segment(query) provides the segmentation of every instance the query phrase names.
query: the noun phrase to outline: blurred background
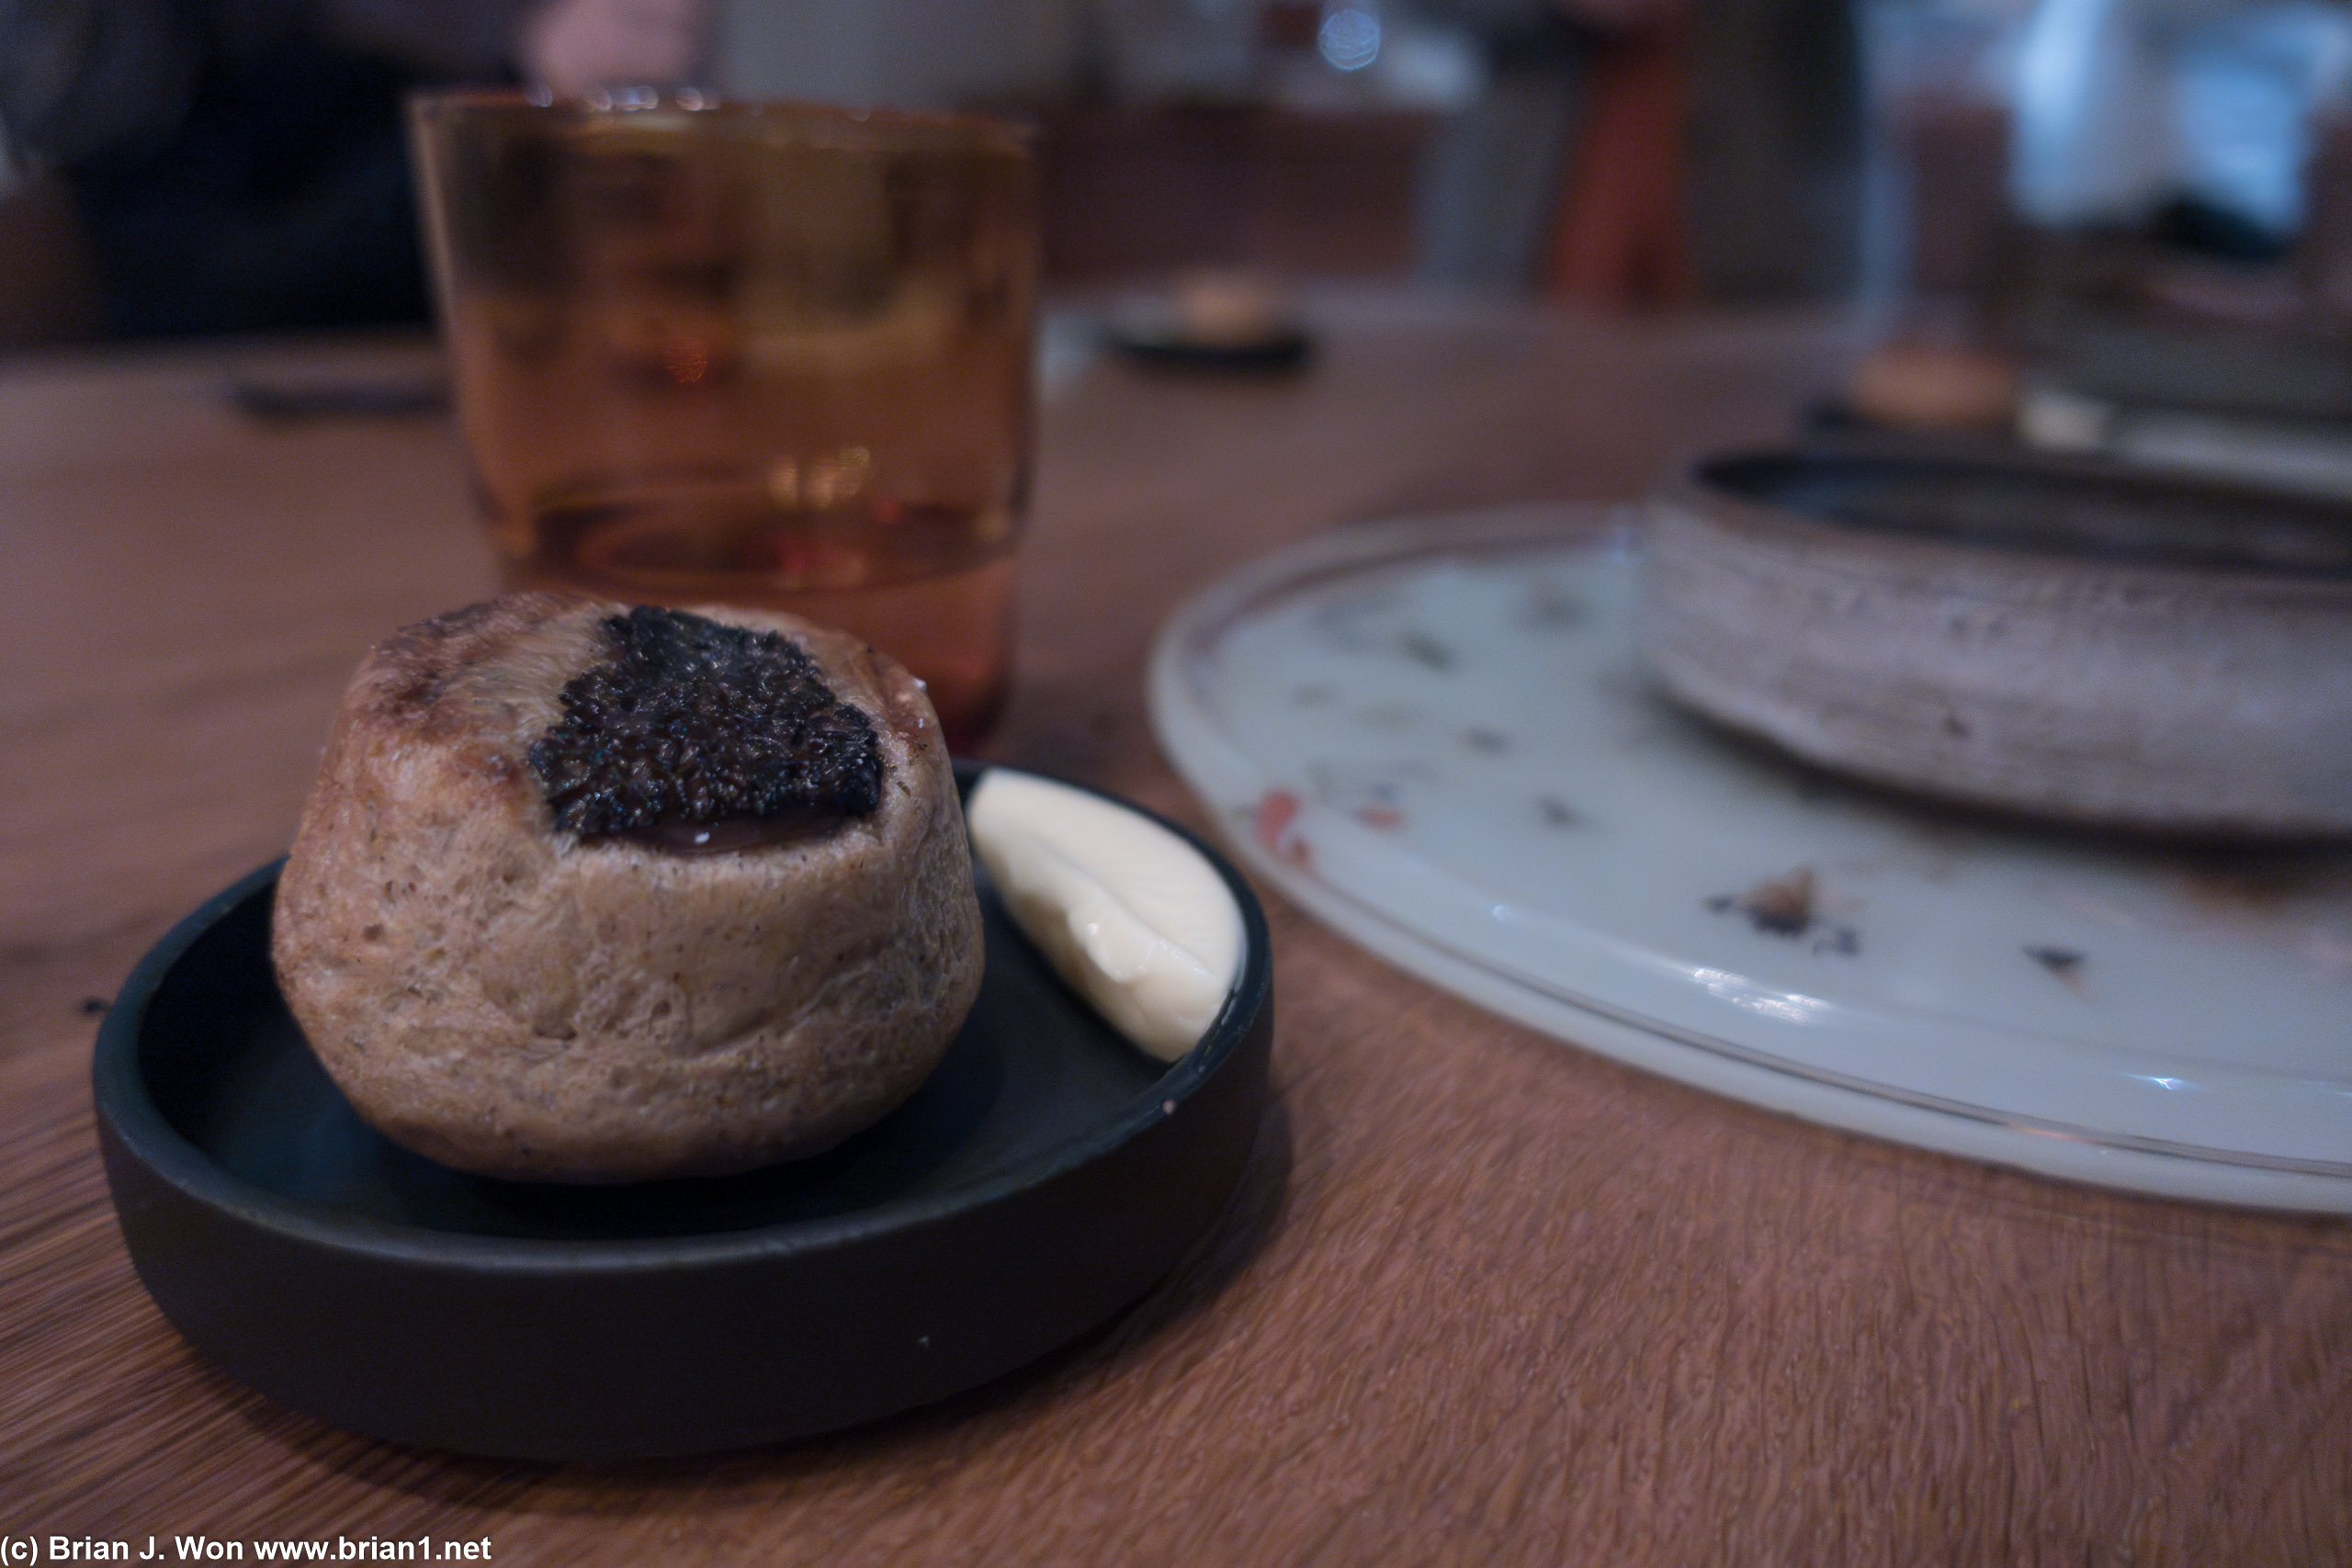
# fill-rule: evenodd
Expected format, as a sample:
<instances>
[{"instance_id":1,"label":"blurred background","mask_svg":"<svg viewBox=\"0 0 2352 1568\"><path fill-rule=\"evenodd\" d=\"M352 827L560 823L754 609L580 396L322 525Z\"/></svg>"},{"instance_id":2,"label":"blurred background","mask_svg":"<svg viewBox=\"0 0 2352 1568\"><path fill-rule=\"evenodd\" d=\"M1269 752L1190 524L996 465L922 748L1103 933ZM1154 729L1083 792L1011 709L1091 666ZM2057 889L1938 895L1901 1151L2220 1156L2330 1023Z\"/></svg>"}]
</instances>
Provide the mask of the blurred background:
<instances>
[{"instance_id":1,"label":"blurred background","mask_svg":"<svg viewBox=\"0 0 2352 1568\"><path fill-rule=\"evenodd\" d=\"M693 78L729 96L1000 109L1040 127L1050 284L1079 290L1216 267L1289 282L1332 279L1548 297L1614 310L1803 306L1854 310L1899 356L1883 386L1857 382L1862 414L1982 417L2028 364L2041 378L2030 415L2053 442L2106 440L2134 400L2189 401L2296 419L2352 418L2352 11L2333 0L0 0L0 344L334 327L424 317L396 111L401 94L425 82Z\"/></svg>"}]
</instances>

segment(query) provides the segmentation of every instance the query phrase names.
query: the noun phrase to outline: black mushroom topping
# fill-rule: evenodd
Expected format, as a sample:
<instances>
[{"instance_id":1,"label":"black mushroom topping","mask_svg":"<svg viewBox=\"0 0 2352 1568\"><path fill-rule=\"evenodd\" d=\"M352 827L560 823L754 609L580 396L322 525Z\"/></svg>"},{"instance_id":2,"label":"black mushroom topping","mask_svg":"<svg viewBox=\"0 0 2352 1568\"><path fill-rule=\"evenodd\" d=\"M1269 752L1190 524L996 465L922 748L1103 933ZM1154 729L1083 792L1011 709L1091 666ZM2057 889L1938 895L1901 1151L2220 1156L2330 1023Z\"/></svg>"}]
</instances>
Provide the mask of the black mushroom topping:
<instances>
[{"instance_id":1,"label":"black mushroom topping","mask_svg":"<svg viewBox=\"0 0 2352 1568\"><path fill-rule=\"evenodd\" d=\"M777 633L748 630L674 610L640 606L602 623L612 645L609 656L570 681L560 695L564 716L531 744L527 756L559 828L586 838L745 818L770 821L866 816L879 807L884 761L871 719L828 689L808 652Z\"/></svg>"}]
</instances>

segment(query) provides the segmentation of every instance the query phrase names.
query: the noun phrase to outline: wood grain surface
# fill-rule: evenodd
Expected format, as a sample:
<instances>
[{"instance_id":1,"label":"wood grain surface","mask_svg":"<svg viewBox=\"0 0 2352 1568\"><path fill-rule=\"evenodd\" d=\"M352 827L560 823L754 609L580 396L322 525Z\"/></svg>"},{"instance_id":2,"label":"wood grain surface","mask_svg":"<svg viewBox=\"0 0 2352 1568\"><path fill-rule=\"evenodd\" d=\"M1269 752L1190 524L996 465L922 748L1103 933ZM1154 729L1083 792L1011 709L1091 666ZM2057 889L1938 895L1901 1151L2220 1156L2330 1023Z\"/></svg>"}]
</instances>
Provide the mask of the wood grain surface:
<instances>
[{"instance_id":1,"label":"wood grain surface","mask_svg":"<svg viewBox=\"0 0 2352 1568\"><path fill-rule=\"evenodd\" d=\"M86 1071L96 1014L141 953L193 904L283 848L343 679L376 637L491 587L452 433L435 414L259 422L230 400L234 380L429 375L426 344L233 345L22 360L0 367L0 519L7 542L0 687L0 1554L79 1543L257 1540L485 1540L501 1563L2299 1563L2352 1560L2352 1224L2149 1201L2068 1186L1815 1128L1643 1076L1498 1021L1390 969L1272 899L1277 975L1276 1103L1232 1212L1178 1273L1125 1317L1036 1366L942 1406L824 1439L696 1461L582 1469L481 1461L373 1444L274 1406L204 1366L148 1303L121 1248L93 1143ZM1151 629L1182 595L1288 537L1385 513L1537 498L1630 496L1681 453L1781 433L1835 372L1838 335L1804 321L1600 321L1367 296L1319 300L1320 355L1304 378L1238 382L1093 364L1046 408L1015 701L991 750L1201 820L1149 740L1139 685Z\"/></svg>"}]
</instances>

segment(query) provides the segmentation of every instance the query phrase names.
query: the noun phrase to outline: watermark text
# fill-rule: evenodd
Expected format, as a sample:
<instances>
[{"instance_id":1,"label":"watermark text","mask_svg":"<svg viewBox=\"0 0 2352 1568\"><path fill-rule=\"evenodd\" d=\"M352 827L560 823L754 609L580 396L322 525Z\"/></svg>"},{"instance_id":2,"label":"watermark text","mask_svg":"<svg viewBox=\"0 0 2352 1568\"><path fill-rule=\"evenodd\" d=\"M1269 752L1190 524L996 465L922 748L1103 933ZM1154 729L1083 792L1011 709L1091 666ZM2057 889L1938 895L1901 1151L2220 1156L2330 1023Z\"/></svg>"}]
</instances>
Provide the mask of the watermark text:
<instances>
[{"instance_id":1,"label":"watermark text","mask_svg":"<svg viewBox=\"0 0 2352 1568\"><path fill-rule=\"evenodd\" d=\"M150 1535L122 1538L52 1533L0 1534L0 1568L32 1568L36 1565L108 1562L187 1563L247 1562L412 1562L433 1563L487 1562L496 1561L492 1538L454 1539L427 1535L401 1538L364 1535L316 1539L219 1538L207 1535Z\"/></svg>"}]
</instances>

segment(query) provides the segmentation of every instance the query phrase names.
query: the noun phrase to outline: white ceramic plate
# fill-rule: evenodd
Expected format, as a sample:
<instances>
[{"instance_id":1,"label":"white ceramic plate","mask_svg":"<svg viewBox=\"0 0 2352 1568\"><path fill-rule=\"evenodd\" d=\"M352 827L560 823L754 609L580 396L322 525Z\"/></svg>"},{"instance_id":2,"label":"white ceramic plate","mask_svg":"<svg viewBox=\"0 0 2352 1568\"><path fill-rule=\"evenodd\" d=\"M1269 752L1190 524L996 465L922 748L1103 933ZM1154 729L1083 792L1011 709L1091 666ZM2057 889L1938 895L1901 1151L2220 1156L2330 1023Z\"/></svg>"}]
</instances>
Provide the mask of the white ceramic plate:
<instances>
[{"instance_id":1,"label":"white ceramic plate","mask_svg":"<svg viewBox=\"0 0 2352 1568\"><path fill-rule=\"evenodd\" d=\"M1190 603L1162 629L1150 693L1160 742L1252 868L1326 922L1406 969L1560 1038L1724 1094L1832 1124L2058 1176L2178 1197L2352 1213L2352 853L2184 853L1967 819L1848 786L1724 737L1660 699L1633 653L1634 550L1626 517L1576 507L1402 522L1324 535L1246 568Z\"/></svg>"}]
</instances>

